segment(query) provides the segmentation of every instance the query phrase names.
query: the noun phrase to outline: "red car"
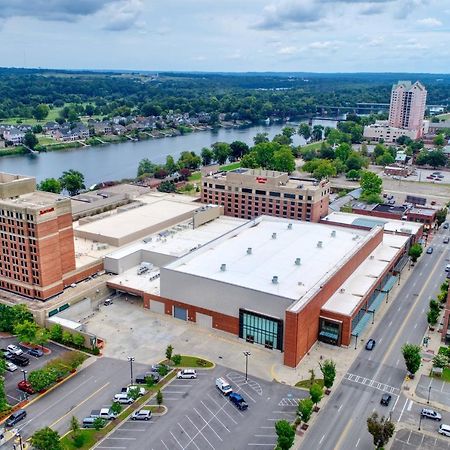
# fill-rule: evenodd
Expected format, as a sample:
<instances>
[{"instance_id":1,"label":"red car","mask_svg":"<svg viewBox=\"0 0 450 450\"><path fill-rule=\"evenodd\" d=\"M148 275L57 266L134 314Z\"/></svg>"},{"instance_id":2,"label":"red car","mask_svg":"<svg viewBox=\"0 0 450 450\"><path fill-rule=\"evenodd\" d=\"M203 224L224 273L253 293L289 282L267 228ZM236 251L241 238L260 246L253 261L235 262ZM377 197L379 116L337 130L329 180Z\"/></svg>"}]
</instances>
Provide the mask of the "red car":
<instances>
[{"instance_id":1,"label":"red car","mask_svg":"<svg viewBox=\"0 0 450 450\"><path fill-rule=\"evenodd\" d=\"M29 394L35 394L35 392L30 383L27 381L22 380L22 381L19 382L17 386L19 390L23 391Z\"/></svg>"}]
</instances>

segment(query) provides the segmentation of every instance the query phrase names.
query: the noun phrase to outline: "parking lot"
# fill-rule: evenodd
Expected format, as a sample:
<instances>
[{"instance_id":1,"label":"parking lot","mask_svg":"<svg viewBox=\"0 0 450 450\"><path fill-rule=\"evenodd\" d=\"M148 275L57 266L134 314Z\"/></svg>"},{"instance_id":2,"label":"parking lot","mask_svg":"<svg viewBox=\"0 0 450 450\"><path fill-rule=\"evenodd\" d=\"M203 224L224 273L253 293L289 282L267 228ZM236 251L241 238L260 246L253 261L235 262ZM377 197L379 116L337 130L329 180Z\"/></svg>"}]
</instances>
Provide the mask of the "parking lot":
<instances>
[{"instance_id":1,"label":"parking lot","mask_svg":"<svg viewBox=\"0 0 450 450\"><path fill-rule=\"evenodd\" d=\"M27 374L34 370L38 369L50 361L50 360L59 356L63 353L67 351L65 348L52 343L49 343L45 346L51 350L51 354L47 355L44 354L42 357L37 357L27 354L27 349L23 347L24 355L29 358L29 364L24 367L17 366L17 370L13 372L5 371L5 389L8 403L11 405L15 405L25 398L25 393L17 389L17 385L19 381L23 380L24 374L21 370L25 370ZM0 347L5 348L11 344L19 345L16 338L2 338L0 341Z\"/></svg>"},{"instance_id":2,"label":"parking lot","mask_svg":"<svg viewBox=\"0 0 450 450\"><path fill-rule=\"evenodd\" d=\"M392 450L450 450L450 441L439 435L435 437L431 436L415 431L405 429L401 429L395 434L391 449Z\"/></svg>"},{"instance_id":3,"label":"parking lot","mask_svg":"<svg viewBox=\"0 0 450 450\"><path fill-rule=\"evenodd\" d=\"M274 425L277 420L284 419L292 420L295 416L298 399L308 396L306 392L295 388L250 377L246 383L244 374L217 365L213 370L197 370L198 378L191 380L175 379L163 389L163 403L168 409L167 414L153 418L148 422L135 422L128 420L116 430L96 448L103 449L119 448L132 450L143 449L161 450L176 449L204 449L221 450L261 448L273 448L276 441ZM214 380L220 376L229 381L234 391L242 395L249 405L247 410L241 411L217 390Z\"/></svg>"}]
</instances>

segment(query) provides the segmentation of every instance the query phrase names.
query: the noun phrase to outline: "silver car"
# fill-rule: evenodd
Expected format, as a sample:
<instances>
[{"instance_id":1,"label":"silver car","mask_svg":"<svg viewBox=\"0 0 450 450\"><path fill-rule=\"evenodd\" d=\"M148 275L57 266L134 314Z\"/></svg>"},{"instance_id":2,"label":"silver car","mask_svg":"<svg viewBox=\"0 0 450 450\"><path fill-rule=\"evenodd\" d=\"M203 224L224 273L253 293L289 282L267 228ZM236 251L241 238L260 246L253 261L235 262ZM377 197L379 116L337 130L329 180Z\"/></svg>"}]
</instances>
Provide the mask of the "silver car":
<instances>
[{"instance_id":1,"label":"silver car","mask_svg":"<svg viewBox=\"0 0 450 450\"><path fill-rule=\"evenodd\" d=\"M152 414L150 410L146 410L142 409L140 410L134 411L131 417L131 420L143 420L147 421L151 419Z\"/></svg>"}]
</instances>

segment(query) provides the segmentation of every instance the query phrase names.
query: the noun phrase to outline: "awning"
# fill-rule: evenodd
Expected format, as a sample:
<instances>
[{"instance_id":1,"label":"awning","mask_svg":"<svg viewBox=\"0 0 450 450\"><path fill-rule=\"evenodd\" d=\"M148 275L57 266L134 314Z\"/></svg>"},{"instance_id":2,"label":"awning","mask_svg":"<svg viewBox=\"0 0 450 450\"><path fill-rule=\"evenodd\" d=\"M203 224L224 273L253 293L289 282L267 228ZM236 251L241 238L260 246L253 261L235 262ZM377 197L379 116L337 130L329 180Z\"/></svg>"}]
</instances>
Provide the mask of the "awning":
<instances>
[{"instance_id":1,"label":"awning","mask_svg":"<svg viewBox=\"0 0 450 450\"><path fill-rule=\"evenodd\" d=\"M404 268L407 263L409 259L409 257L408 255L404 255L397 263L394 268L393 271L395 272L399 272Z\"/></svg>"},{"instance_id":2,"label":"awning","mask_svg":"<svg viewBox=\"0 0 450 450\"><path fill-rule=\"evenodd\" d=\"M398 278L395 276L390 276L384 285L382 286L381 291L381 292L386 293L390 291L393 287L397 281Z\"/></svg>"}]
</instances>

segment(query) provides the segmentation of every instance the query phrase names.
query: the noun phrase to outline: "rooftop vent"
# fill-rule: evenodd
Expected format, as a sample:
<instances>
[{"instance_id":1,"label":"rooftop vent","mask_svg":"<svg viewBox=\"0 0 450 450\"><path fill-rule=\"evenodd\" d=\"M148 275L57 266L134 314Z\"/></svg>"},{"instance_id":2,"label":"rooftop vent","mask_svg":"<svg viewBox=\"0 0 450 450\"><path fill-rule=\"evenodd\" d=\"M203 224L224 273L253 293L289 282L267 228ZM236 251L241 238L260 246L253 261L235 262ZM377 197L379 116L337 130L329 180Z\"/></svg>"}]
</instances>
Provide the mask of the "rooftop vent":
<instances>
[{"instance_id":1,"label":"rooftop vent","mask_svg":"<svg viewBox=\"0 0 450 450\"><path fill-rule=\"evenodd\" d=\"M292 230L292 223L289 223L288 226L288 230Z\"/></svg>"},{"instance_id":2,"label":"rooftop vent","mask_svg":"<svg viewBox=\"0 0 450 450\"><path fill-rule=\"evenodd\" d=\"M334 229L331 233L331 237L336 237L336 232Z\"/></svg>"},{"instance_id":3,"label":"rooftop vent","mask_svg":"<svg viewBox=\"0 0 450 450\"><path fill-rule=\"evenodd\" d=\"M300 266L301 264L301 257L300 259L299 257L295 259L295 265Z\"/></svg>"},{"instance_id":4,"label":"rooftop vent","mask_svg":"<svg viewBox=\"0 0 450 450\"><path fill-rule=\"evenodd\" d=\"M338 291L342 294L345 293L345 289L343 288L342 288Z\"/></svg>"},{"instance_id":5,"label":"rooftop vent","mask_svg":"<svg viewBox=\"0 0 450 450\"><path fill-rule=\"evenodd\" d=\"M224 272L226 271L226 264L221 264L220 269L223 273Z\"/></svg>"},{"instance_id":6,"label":"rooftop vent","mask_svg":"<svg viewBox=\"0 0 450 450\"><path fill-rule=\"evenodd\" d=\"M272 233L272 239L276 239L277 237L277 233Z\"/></svg>"},{"instance_id":7,"label":"rooftop vent","mask_svg":"<svg viewBox=\"0 0 450 450\"><path fill-rule=\"evenodd\" d=\"M300 281L296 284L298 284L298 286L304 286L304 283Z\"/></svg>"},{"instance_id":8,"label":"rooftop vent","mask_svg":"<svg viewBox=\"0 0 450 450\"><path fill-rule=\"evenodd\" d=\"M324 247L323 246L323 241L318 241L317 243L317 247L320 248Z\"/></svg>"},{"instance_id":9,"label":"rooftop vent","mask_svg":"<svg viewBox=\"0 0 450 450\"><path fill-rule=\"evenodd\" d=\"M370 255L369 258L371 260L375 259L374 258L374 255Z\"/></svg>"},{"instance_id":10,"label":"rooftop vent","mask_svg":"<svg viewBox=\"0 0 450 450\"><path fill-rule=\"evenodd\" d=\"M250 247L248 248L247 249L247 254L250 255L252 254L252 248Z\"/></svg>"},{"instance_id":11,"label":"rooftop vent","mask_svg":"<svg viewBox=\"0 0 450 450\"><path fill-rule=\"evenodd\" d=\"M272 283L274 284L278 284L278 276L273 276L272 279Z\"/></svg>"}]
</instances>

